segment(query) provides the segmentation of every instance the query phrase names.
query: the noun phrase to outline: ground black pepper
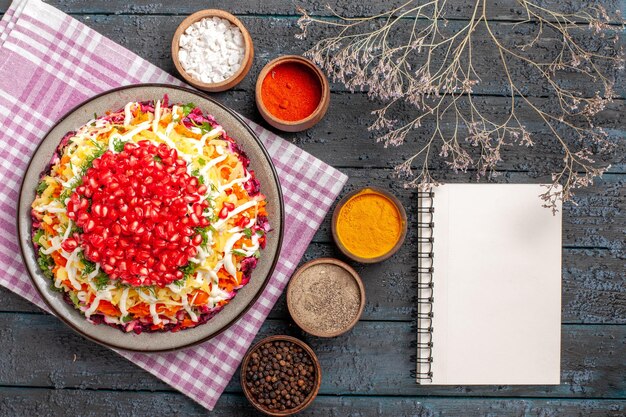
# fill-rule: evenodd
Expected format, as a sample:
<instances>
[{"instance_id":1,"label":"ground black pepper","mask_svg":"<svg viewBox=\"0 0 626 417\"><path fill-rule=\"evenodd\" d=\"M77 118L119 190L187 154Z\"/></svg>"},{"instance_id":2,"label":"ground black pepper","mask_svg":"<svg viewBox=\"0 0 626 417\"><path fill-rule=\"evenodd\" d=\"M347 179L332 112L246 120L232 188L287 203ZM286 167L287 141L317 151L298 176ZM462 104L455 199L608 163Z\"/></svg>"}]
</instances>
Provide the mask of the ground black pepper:
<instances>
[{"instance_id":1,"label":"ground black pepper","mask_svg":"<svg viewBox=\"0 0 626 417\"><path fill-rule=\"evenodd\" d=\"M263 344L252 352L247 367L243 374L243 382L257 403L269 411L283 411L296 408L305 401L315 386L315 367L312 359L308 353L298 345L288 341L272 341Z\"/></svg>"},{"instance_id":2,"label":"ground black pepper","mask_svg":"<svg viewBox=\"0 0 626 417\"><path fill-rule=\"evenodd\" d=\"M337 265L323 263L309 267L301 272L299 276L289 285L288 296L291 300L289 306L291 315L304 330L316 335L321 336L343 332L350 326L359 315L362 301L360 289L354 277L345 269Z\"/></svg>"}]
</instances>

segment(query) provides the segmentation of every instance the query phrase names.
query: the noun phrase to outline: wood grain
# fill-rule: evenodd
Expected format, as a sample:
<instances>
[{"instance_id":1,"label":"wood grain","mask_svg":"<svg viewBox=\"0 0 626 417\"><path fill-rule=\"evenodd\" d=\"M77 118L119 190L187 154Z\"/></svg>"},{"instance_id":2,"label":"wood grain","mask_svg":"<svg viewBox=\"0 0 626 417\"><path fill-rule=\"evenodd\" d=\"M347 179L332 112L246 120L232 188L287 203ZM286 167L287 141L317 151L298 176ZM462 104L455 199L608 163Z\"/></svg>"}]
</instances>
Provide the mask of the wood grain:
<instances>
[{"instance_id":1,"label":"wood grain","mask_svg":"<svg viewBox=\"0 0 626 417\"><path fill-rule=\"evenodd\" d=\"M571 400L549 399L484 399L462 398L455 399L415 397L364 397L360 396L342 397L320 395L316 398L311 407L297 415L305 417L339 416L346 417L431 417L435 416L450 417L481 415L509 417L530 416L573 417L621 417L626 409L626 400ZM125 392L111 392L103 393L84 390L55 390L43 388L6 388L0 388L0 417L29 416L54 417L64 415L77 415L91 417L104 415L127 416L177 416L202 417L207 416L207 411L178 393ZM238 416L264 416L252 408L241 394L225 394L220 399L215 410L209 414L215 417Z\"/></svg>"},{"instance_id":2,"label":"wood grain","mask_svg":"<svg viewBox=\"0 0 626 417\"><path fill-rule=\"evenodd\" d=\"M570 204L564 209L563 230L563 323L599 323L626 324L626 277L623 266L626 255L626 244L622 226L626 223L626 188L624 175L607 175L593 187L580 190L577 199L578 206ZM363 317L368 320L408 320L415 309L413 284L414 280L416 229L409 227L407 241L393 258L381 264L366 266L351 262L361 275L365 283L368 301ZM398 187L398 181L390 176L387 170L344 169L350 180L341 195L345 195L353 189L374 185L389 189L398 196L407 211L410 224L414 224L417 202L414 191ZM324 256L343 258L331 239L329 214L314 237L314 241L305 254L302 262ZM36 312L38 309L7 290L0 289L0 311ZM525 182L525 174L505 173L498 181ZM288 317L282 298L271 317L282 318ZM453 176L450 180L459 180Z\"/></svg>"},{"instance_id":3,"label":"wood grain","mask_svg":"<svg viewBox=\"0 0 626 417\"><path fill-rule=\"evenodd\" d=\"M626 324L626 286L623 269L623 259L613 257L607 250L587 249L564 249L562 319L563 323L587 323ZM405 246L395 257L381 264L365 267L359 264L351 263L361 276L365 285L367 302L361 319L367 320L411 320L416 309L414 282L415 273L414 262L414 254L407 251ZM40 309L5 289L0 287L0 312L40 313ZM335 245L314 243L309 248L301 262L327 256L342 258ZM271 315L274 318L288 318L284 295L279 300Z\"/></svg>"},{"instance_id":4,"label":"wood grain","mask_svg":"<svg viewBox=\"0 0 626 417\"><path fill-rule=\"evenodd\" d=\"M304 335L291 323L282 297L258 336L287 333L309 342L321 360L324 376L319 398L301 415L312 416L573 416L622 416L626 414L626 275L626 133L624 126L626 74L620 73L616 80L618 99L598 117L597 124L606 128L618 144L616 151L602 162L613 164L612 173L577 194L576 204L565 207L563 223L562 384L558 386L418 387L410 377L415 332L411 326L415 307L414 295L415 231L410 228L406 243L393 258L380 264L368 266L353 264L364 280L368 302L361 322L346 335L326 341ZM5 289L0 288L0 416L206 415L206 410L109 350L82 339L58 321ZM203 8L222 8L240 16L254 38L257 55L249 75L235 90L213 96L256 122L261 122L251 92L261 67L278 55L304 52L323 31L299 43L293 37L297 32L295 6L299 4L321 16L329 16L325 2L347 17L377 13L404 0L362 2L330 0L227 2L212 0L190 0L186 2L47 0L54 5L169 72L174 73L168 46L175 29L185 16ZM366 128L372 121L370 112L380 106L362 93L350 94L341 85L333 84L329 113L317 126L305 132L281 136L349 175L350 179L342 194L370 184L389 189L401 200L409 215L409 226L415 219L416 199L414 190L406 190L392 172L392 167L414 153L434 126L430 120L401 147L385 149ZM563 156L540 120L523 107L518 110L538 143L531 149L513 146L506 150L497 182L544 182ZM488 46L486 34L479 31L475 35L479 48L476 54L476 70L488 74L475 89L477 106L488 114L502 118L508 102L497 55ZM536 27L531 23L512 26L525 18L515 0L490 0L488 8L498 34L507 41L528 38ZM211 415L222 416L257 415L243 396L236 376ZM554 110L555 103L549 91L519 63L511 64L512 76L528 80L523 90L543 109ZM301 262L324 256L341 257L331 240L328 215ZM565 1L535 0L570 13L598 4L611 11L624 8L624 0ZM470 15L475 0L460 0L449 3L450 31L461 27ZM441 161L432 166L437 177L449 182L472 182L476 173L454 174ZM595 89L575 74L561 74L561 84L593 95ZM540 49L531 53L534 59L545 60L552 55L556 40L548 36ZM580 39L588 47L601 48L598 40L582 35ZM439 122L447 133L454 127L454 120L445 118ZM0 0L0 15L8 6L11 0ZM398 117L412 113L402 108L392 115Z\"/></svg>"},{"instance_id":5,"label":"wood grain","mask_svg":"<svg viewBox=\"0 0 626 417\"><path fill-rule=\"evenodd\" d=\"M178 25L182 22L184 16L156 16L134 15L127 16L77 15L77 19L131 50L168 72L176 74L169 50L172 38ZM254 41L256 54L252 69L244 81L237 86L236 90L254 91L254 84L263 66L279 55L302 54L312 46L319 37L333 33L328 28L308 37L301 41L294 38L298 31L295 19L248 16L242 16L241 20L248 30ZM475 54L474 67L481 76L481 82L473 88L475 94L498 95L508 94L506 77L498 54L485 30L479 29L473 35ZM511 46L513 42L530 41L535 35L536 26L532 23L513 26L509 23L502 23L493 24L493 30L505 45ZM512 60L508 65L514 80L535 79L535 82L521 84L523 91L530 96L545 96L550 93L546 85L536 82L536 78L521 62ZM585 95L594 95L597 89L584 78L574 73L559 73L559 83L564 87L574 87ZM558 40L548 34L538 48L528 51L529 57L539 62L543 62L555 53ZM582 32L580 39L583 45L593 50L601 48L604 44L588 33ZM625 73L611 70L617 77L615 84L618 96L624 98ZM450 22L448 30L452 32L461 28L464 22ZM342 85L334 84L330 87L334 91L346 91Z\"/></svg>"},{"instance_id":6,"label":"wood grain","mask_svg":"<svg viewBox=\"0 0 626 417\"><path fill-rule=\"evenodd\" d=\"M369 113L377 108L377 104L369 100L365 94L351 94L335 93L331 94L331 103L326 117L310 130L297 133L279 132L264 123L257 111L253 94L241 91L228 92L211 95L221 102L276 133L327 163L341 169L348 168L392 168L417 152L418 146L430 137L434 123L430 119L402 146L384 148L383 144L375 142L373 133L367 131L367 127L373 120ZM563 156L560 146L545 126L535 117L522 111L519 116L525 118L527 127L534 133L536 145L530 148L523 146L514 145L502 150L503 161L500 166L501 171L521 172L525 175L509 177L511 181L528 181L528 177L535 178L548 174L560 166ZM626 133L623 128L620 116L626 112L626 100L614 103L599 116L596 123L609 131L617 143L616 150L605 158L604 164L612 164L612 172L621 173L626 172ZM453 175L440 158L433 158L432 168L439 179L462 181L474 181L476 174L472 172L462 175ZM493 113L500 113L506 104L505 99L496 97L483 97L477 105L481 110ZM452 120L444 119L441 123L445 132L450 132L454 125ZM392 171L377 172L381 180L392 180ZM550 99L537 99L543 104L550 106ZM402 183L395 180L396 187L401 187Z\"/></svg>"},{"instance_id":7,"label":"wood grain","mask_svg":"<svg viewBox=\"0 0 626 417\"><path fill-rule=\"evenodd\" d=\"M131 2L120 0L105 1L101 0L90 1L78 0L45 0L50 4L63 10L67 13L80 14L129 14L150 15L155 14L178 15L187 15L202 9L221 8L236 14L297 16L296 6L300 6L317 16L332 16L331 12L325 5L329 5L338 14L348 17L371 15L379 13L404 4L407 0L399 0L362 2L339 0L329 0L322 2L314 0L300 0L293 2L278 0L227 2L216 0L188 0L184 2L155 2L144 0L138 0ZM516 0L491 0L488 4L489 13L494 19L510 21L523 21L526 17ZM449 19L468 19L472 14L475 2L471 0L457 0L447 3L446 13ZM549 5L556 10L568 13L580 11L581 7L580 2L571 0L554 2L549 0L540 0L533 2L542 6ZM585 3L586 6L601 5L610 12L620 9L623 3L618 0L595 0ZM12 0L0 0L0 13L7 9Z\"/></svg>"},{"instance_id":8,"label":"wood grain","mask_svg":"<svg viewBox=\"0 0 626 417\"><path fill-rule=\"evenodd\" d=\"M74 16L80 21L138 54L168 72L178 74L172 61L170 50L171 42L177 27L186 15L103 15L82 13ZM297 40L294 36L299 32L295 18L243 15L240 19L250 32L257 52L251 71L235 89L245 91L254 91L254 84L263 66L280 55L301 54L313 46L316 40L334 33L331 28L322 28L303 40ZM507 78L498 53L485 29L478 28L473 35L474 49L474 68L481 76L481 82L473 88L475 95L509 95ZM505 46L531 41L536 36L536 25L532 23L521 23L515 26L508 22L495 22L491 28ZM534 79L529 83L519 83L523 93L533 97L544 97L552 93L546 84L537 82L537 75L531 71L519 60L509 60L508 65L514 80ZM538 47L526 52L528 57L538 62L544 62L559 51L560 40L547 30ZM599 88L578 73L560 72L558 77L560 86L577 89L587 96L594 95ZM582 31L574 37L585 47L593 51L605 48L608 43L594 36L588 31ZM624 99L626 74L618 71L608 63L601 62L597 64L615 78L616 94ZM446 29L453 33L464 26L466 22L452 20ZM341 84L331 84L332 91L347 91ZM433 64L437 62L438 57L435 53ZM623 44L625 34L620 37Z\"/></svg>"},{"instance_id":9,"label":"wood grain","mask_svg":"<svg viewBox=\"0 0 626 417\"><path fill-rule=\"evenodd\" d=\"M349 332L330 341L305 335L289 321L270 319L264 325L256 339L275 334L286 334L300 338L310 345L316 353L322 366L323 377L320 393L338 395L478 396L516 396L582 398L624 398L626 394L622 378L626 373L626 363L619 360L626 356L626 326L604 325L567 325L563 327L562 340L561 386L418 386L409 374L416 365L410 360L415 351L415 333L411 322L360 322ZM30 315L3 313L0 317L0 337L3 342L3 365L0 369L0 385L29 386L63 388L132 390L171 390L167 385L107 349L87 341L49 315ZM241 392L237 373L227 388L227 392ZM28 358L28 365L23 364L23 358Z\"/></svg>"}]
</instances>

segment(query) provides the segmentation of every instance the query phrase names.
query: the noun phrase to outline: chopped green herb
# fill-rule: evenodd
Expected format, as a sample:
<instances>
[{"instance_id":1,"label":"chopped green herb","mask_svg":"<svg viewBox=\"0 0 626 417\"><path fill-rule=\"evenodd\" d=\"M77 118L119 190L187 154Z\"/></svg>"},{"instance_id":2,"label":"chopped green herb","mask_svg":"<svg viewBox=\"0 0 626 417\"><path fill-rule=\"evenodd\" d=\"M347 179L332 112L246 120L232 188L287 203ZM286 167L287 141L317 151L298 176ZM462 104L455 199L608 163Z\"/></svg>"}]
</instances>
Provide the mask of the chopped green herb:
<instances>
[{"instance_id":1,"label":"chopped green herb","mask_svg":"<svg viewBox=\"0 0 626 417\"><path fill-rule=\"evenodd\" d=\"M98 119L98 117L97 113L94 113L94 115L93 113L94 119Z\"/></svg>"},{"instance_id":2,"label":"chopped green herb","mask_svg":"<svg viewBox=\"0 0 626 417\"><path fill-rule=\"evenodd\" d=\"M52 279L53 275L52 269L55 265L53 258L49 255L43 253L43 249L40 248L37 262L43 273L47 278Z\"/></svg>"},{"instance_id":3,"label":"chopped green herb","mask_svg":"<svg viewBox=\"0 0 626 417\"><path fill-rule=\"evenodd\" d=\"M217 233L217 230L213 227L215 226L209 225L208 228L211 232L216 233Z\"/></svg>"},{"instance_id":4,"label":"chopped green herb","mask_svg":"<svg viewBox=\"0 0 626 417\"><path fill-rule=\"evenodd\" d=\"M248 255L244 252L239 250L234 249L236 250L232 250L232 253L238 256L242 256L245 257Z\"/></svg>"},{"instance_id":5,"label":"chopped green herb","mask_svg":"<svg viewBox=\"0 0 626 417\"><path fill-rule=\"evenodd\" d=\"M44 234L44 233L43 229L38 229L34 236L33 237L33 242L36 244L40 245L40 243L39 241Z\"/></svg>"},{"instance_id":6,"label":"chopped green herb","mask_svg":"<svg viewBox=\"0 0 626 417\"><path fill-rule=\"evenodd\" d=\"M61 203L64 204L65 200L70 197L72 191L70 190L72 189L65 189L63 193L60 194L59 198L58 198Z\"/></svg>"},{"instance_id":7,"label":"chopped green herb","mask_svg":"<svg viewBox=\"0 0 626 417\"><path fill-rule=\"evenodd\" d=\"M42 193L47 189L48 185L45 180L42 180L38 185L36 190L37 194L41 194Z\"/></svg>"},{"instance_id":8,"label":"chopped green herb","mask_svg":"<svg viewBox=\"0 0 626 417\"><path fill-rule=\"evenodd\" d=\"M182 106L183 114L186 116L190 114L196 106L194 103L190 102Z\"/></svg>"},{"instance_id":9,"label":"chopped green herb","mask_svg":"<svg viewBox=\"0 0 626 417\"><path fill-rule=\"evenodd\" d=\"M203 166L207 163L206 162L203 158L199 158L198 161L198 163L202 166Z\"/></svg>"},{"instance_id":10,"label":"chopped green herb","mask_svg":"<svg viewBox=\"0 0 626 417\"><path fill-rule=\"evenodd\" d=\"M133 319L134 318L129 315L122 317L121 320L123 323L127 323L133 320Z\"/></svg>"},{"instance_id":11,"label":"chopped green herb","mask_svg":"<svg viewBox=\"0 0 626 417\"><path fill-rule=\"evenodd\" d=\"M68 186L59 197L59 201L64 204L65 200L70 197L72 193L75 189L77 187L82 183L82 178L80 177L75 177L69 184Z\"/></svg>"},{"instance_id":12,"label":"chopped green herb","mask_svg":"<svg viewBox=\"0 0 626 417\"><path fill-rule=\"evenodd\" d=\"M125 143L127 143L117 138L115 138L113 143L114 151L117 153L119 153L123 151Z\"/></svg>"},{"instance_id":13,"label":"chopped green herb","mask_svg":"<svg viewBox=\"0 0 626 417\"><path fill-rule=\"evenodd\" d=\"M260 229L256 230L256 233L257 235L262 237L262 235L263 237L265 233L264 230Z\"/></svg>"},{"instance_id":14,"label":"chopped green herb","mask_svg":"<svg viewBox=\"0 0 626 417\"><path fill-rule=\"evenodd\" d=\"M258 250L256 250L253 255L254 257L258 259L259 257L260 259L260 251Z\"/></svg>"},{"instance_id":15,"label":"chopped green herb","mask_svg":"<svg viewBox=\"0 0 626 417\"><path fill-rule=\"evenodd\" d=\"M69 297L73 303L76 309L79 309L80 305L80 301L77 296L75 292L69 292Z\"/></svg>"},{"instance_id":16,"label":"chopped green herb","mask_svg":"<svg viewBox=\"0 0 626 417\"><path fill-rule=\"evenodd\" d=\"M87 275L93 272L96 268L96 264L90 261L85 258L82 252L79 253L79 257L80 261L84 264L83 273L85 275Z\"/></svg>"},{"instance_id":17,"label":"chopped green herb","mask_svg":"<svg viewBox=\"0 0 626 417\"><path fill-rule=\"evenodd\" d=\"M196 169L192 171L191 174L192 175L196 177L197 177L198 181L200 184L204 184L205 183L204 178L204 176L200 174L200 173L199 169Z\"/></svg>"},{"instance_id":18,"label":"chopped green herb","mask_svg":"<svg viewBox=\"0 0 626 417\"><path fill-rule=\"evenodd\" d=\"M103 149L103 145L101 143L97 142L94 140L90 138L89 141L95 146L97 150L99 150Z\"/></svg>"},{"instance_id":19,"label":"chopped green herb","mask_svg":"<svg viewBox=\"0 0 626 417\"><path fill-rule=\"evenodd\" d=\"M55 285L54 281L52 281L50 285L50 289L56 292L64 292L64 290L61 286L61 288L57 288Z\"/></svg>"},{"instance_id":20,"label":"chopped green herb","mask_svg":"<svg viewBox=\"0 0 626 417\"><path fill-rule=\"evenodd\" d=\"M209 225L209 226L204 228L200 227L195 228L196 233L199 233L202 237L202 239L201 246L206 249L209 241L209 232L210 232L212 228L213 227Z\"/></svg>"},{"instance_id":21,"label":"chopped green herb","mask_svg":"<svg viewBox=\"0 0 626 417\"><path fill-rule=\"evenodd\" d=\"M173 282L176 285L180 287L181 287L185 284L186 278L182 278L182 279L177 280Z\"/></svg>"},{"instance_id":22,"label":"chopped green herb","mask_svg":"<svg viewBox=\"0 0 626 417\"><path fill-rule=\"evenodd\" d=\"M154 155L153 160L158 162L162 161L162 158L158 155Z\"/></svg>"},{"instance_id":23,"label":"chopped green herb","mask_svg":"<svg viewBox=\"0 0 626 417\"><path fill-rule=\"evenodd\" d=\"M251 238L252 236L252 230L249 228L247 228L243 230L244 235L248 238Z\"/></svg>"},{"instance_id":24,"label":"chopped green herb","mask_svg":"<svg viewBox=\"0 0 626 417\"><path fill-rule=\"evenodd\" d=\"M209 133L212 129L213 131L213 126L209 123L207 122L205 122L198 126L204 134Z\"/></svg>"},{"instance_id":25,"label":"chopped green herb","mask_svg":"<svg viewBox=\"0 0 626 417\"><path fill-rule=\"evenodd\" d=\"M88 157L87 157L85 165L82 168L81 174L80 175L81 179L86 174L88 169L92 167L93 163L94 160L102 156L106 151L106 149L101 145L94 142L95 145L96 143L97 148L95 152L93 153Z\"/></svg>"},{"instance_id":26,"label":"chopped green herb","mask_svg":"<svg viewBox=\"0 0 626 417\"><path fill-rule=\"evenodd\" d=\"M180 267L179 270L184 273L184 278L181 279L184 280L190 276L195 272L196 267L193 263L189 262L188 264L183 267Z\"/></svg>"},{"instance_id":27,"label":"chopped green herb","mask_svg":"<svg viewBox=\"0 0 626 417\"><path fill-rule=\"evenodd\" d=\"M94 282L98 291L103 289L109 284L110 280L108 276L103 272L101 272L94 278Z\"/></svg>"}]
</instances>

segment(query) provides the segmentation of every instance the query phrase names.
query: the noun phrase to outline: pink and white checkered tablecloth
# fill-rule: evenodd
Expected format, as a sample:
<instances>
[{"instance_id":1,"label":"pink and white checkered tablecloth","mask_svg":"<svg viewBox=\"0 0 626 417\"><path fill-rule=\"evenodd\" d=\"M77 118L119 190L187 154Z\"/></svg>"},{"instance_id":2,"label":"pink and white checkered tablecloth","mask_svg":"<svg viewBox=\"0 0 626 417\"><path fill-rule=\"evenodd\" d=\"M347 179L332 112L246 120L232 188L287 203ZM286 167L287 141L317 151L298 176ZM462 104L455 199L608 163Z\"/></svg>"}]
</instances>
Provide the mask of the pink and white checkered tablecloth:
<instances>
[{"instance_id":1,"label":"pink and white checkered tablecloth","mask_svg":"<svg viewBox=\"0 0 626 417\"><path fill-rule=\"evenodd\" d=\"M45 309L22 264L16 235L15 216L20 183L28 161L38 143L47 131L60 117L77 104L103 91L123 85L150 82L181 84L178 80L136 55L58 10L37 0L15 0L0 22L0 174L0 231L0 267L4 272L0 277L0 284ZM284 242L278 265L267 287L255 304L243 317L224 333L200 345L176 352L157 354L142 354L117 351L121 355L190 397L208 409L213 408L259 329L280 295L313 236L347 179L345 175L251 121L251 126L266 146L276 167L284 193L286 217Z\"/></svg>"}]
</instances>

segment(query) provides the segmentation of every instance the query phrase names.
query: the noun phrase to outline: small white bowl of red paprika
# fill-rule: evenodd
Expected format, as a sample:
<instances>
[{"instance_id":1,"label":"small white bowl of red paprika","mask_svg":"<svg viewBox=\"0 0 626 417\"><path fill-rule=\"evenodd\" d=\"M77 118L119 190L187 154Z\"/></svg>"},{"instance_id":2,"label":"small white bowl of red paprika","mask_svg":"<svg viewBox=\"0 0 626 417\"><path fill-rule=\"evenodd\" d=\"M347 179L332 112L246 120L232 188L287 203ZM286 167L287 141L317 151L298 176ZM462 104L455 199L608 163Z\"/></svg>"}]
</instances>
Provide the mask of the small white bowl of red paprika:
<instances>
[{"instance_id":1,"label":"small white bowl of red paprika","mask_svg":"<svg viewBox=\"0 0 626 417\"><path fill-rule=\"evenodd\" d=\"M330 100L330 90L328 80L321 70L311 61L303 57L294 55L287 55L275 59L267 64L260 73L256 85L256 103L260 113L269 124L278 129L289 132L296 132L308 129L321 120L327 111Z\"/></svg>"}]
</instances>

